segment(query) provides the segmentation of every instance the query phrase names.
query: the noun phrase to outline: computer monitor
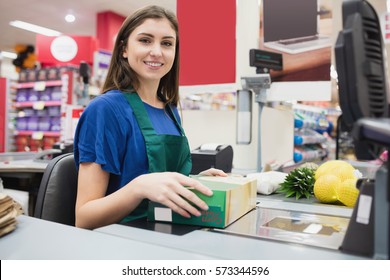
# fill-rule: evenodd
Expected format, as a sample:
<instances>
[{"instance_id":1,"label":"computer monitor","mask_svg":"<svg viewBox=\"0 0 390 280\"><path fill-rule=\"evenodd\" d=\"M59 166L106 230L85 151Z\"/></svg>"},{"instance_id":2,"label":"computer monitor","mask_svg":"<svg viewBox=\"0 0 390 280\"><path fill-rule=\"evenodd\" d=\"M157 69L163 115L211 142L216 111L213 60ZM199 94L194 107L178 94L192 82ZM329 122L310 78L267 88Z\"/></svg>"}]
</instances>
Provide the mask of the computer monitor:
<instances>
[{"instance_id":1,"label":"computer monitor","mask_svg":"<svg viewBox=\"0 0 390 280\"><path fill-rule=\"evenodd\" d=\"M292 1L280 0L263 0L263 11L264 33L264 42L285 40L295 38L299 38L317 35L317 21L318 15L317 0L296 0Z\"/></svg>"},{"instance_id":2,"label":"computer monitor","mask_svg":"<svg viewBox=\"0 0 390 280\"><path fill-rule=\"evenodd\" d=\"M343 27L338 36L335 46L336 69L338 75L339 101L342 113L342 118L347 130L351 130L355 122L361 118L366 117L375 118L388 117L388 102L387 98L389 90L388 88L386 60L385 51L379 19L375 10L367 0L349 0L343 2L342 9ZM379 152L378 147L371 144L359 142L355 142L355 154L358 159L371 159L377 156Z\"/></svg>"},{"instance_id":3,"label":"computer monitor","mask_svg":"<svg viewBox=\"0 0 390 280\"><path fill-rule=\"evenodd\" d=\"M294 54L323 48L330 47L332 42L330 36L319 33L319 12L317 0L295 0L291 1L281 0L262 0L263 6L263 36L264 46L279 51Z\"/></svg>"}]
</instances>

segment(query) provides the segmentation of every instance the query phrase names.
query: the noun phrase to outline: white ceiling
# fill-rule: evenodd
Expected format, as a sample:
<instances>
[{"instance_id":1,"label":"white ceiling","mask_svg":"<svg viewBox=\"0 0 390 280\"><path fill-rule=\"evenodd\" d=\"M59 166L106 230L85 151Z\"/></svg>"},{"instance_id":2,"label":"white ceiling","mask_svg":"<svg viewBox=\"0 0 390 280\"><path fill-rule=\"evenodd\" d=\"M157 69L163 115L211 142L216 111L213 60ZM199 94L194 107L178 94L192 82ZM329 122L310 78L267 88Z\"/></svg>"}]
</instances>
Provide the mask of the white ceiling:
<instances>
[{"instance_id":1,"label":"white ceiling","mask_svg":"<svg viewBox=\"0 0 390 280\"><path fill-rule=\"evenodd\" d=\"M124 16L131 14L134 10L145 5L154 4L162 6L176 12L176 0L67 0L63 1L43 0L1 0L0 5L0 51L14 51L15 44L28 44L35 45L35 38L36 34L34 33L10 26L9 22L13 20L19 20L24 21L56 30L68 35L89 36L96 36L96 13L104 11L111 11ZM66 23L64 17L71 10L76 17L76 21L72 23Z\"/></svg>"}]
</instances>

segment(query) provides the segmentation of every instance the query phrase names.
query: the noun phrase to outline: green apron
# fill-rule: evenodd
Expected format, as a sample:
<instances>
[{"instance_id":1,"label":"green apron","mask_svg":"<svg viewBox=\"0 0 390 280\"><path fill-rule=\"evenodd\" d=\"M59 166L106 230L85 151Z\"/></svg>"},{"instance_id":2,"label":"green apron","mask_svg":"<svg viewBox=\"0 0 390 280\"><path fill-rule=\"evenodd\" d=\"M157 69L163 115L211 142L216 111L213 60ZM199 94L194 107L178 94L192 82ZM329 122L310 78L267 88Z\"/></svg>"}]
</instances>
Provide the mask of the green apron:
<instances>
[{"instance_id":1,"label":"green apron","mask_svg":"<svg viewBox=\"0 0 390 280\"><path fill-rule=\"evenodd\" d=\"M188 176L192 168L191 155L189 145L183 129L177 120L169 105L166 106L166 110L169 115L174 121L181 134L180 136L174 135L157 134L154 129L143 103L137 93L126 93L125 96L128 102L132 108L139 126L143 135L146 147L149 168L149 172L178 172ZM124 218L121 222L129 221L141 217L146 216L147 208L147 202L145 199L130 215Z\"/></svg>"}]
</instances>

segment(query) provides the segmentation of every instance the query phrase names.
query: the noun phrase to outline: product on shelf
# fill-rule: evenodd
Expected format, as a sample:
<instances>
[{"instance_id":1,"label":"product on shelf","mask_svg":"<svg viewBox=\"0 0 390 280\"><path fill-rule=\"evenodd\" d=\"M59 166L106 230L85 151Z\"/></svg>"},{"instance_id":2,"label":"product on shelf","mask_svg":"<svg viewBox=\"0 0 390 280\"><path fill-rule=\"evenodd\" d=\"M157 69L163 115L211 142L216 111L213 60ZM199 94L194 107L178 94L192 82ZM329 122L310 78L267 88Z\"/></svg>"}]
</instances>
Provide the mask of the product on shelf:
<instances>
[{"instance_id":1,"label":"product on shelf","mask_svg":"<svg viewBox=\"0 0 390 280\"><path fill-rule=\"evenodd\" d=\"M56 86L52 88L51 95L51 100L61 100L62 94L62 90L60 86Z\"/></svg>"},{"instance_id":2,"label":"product on shelf","mask_svg":"<svg viewBox=\"0 0 390 280\"><path fill-rule=\"evenodd\" d=\"M51 98L52 91L52 87L46 87L45 90L44 90L40 93L39 100L42 101L49 101L53 98Z\"/></svg>"},{"instance_id":3,"label":"product on shelf","mask_svg":"<svg viewBox=\"0 0 390 280\"><path fill-rule=\"evenodd\" d=\"M42 146L43 142L42 139L35 139L31 138L30 141L30 146L29 144L30 151L37 151L42 150L43 144Z\"/></svg>"},{"instance_id":4,"label":"product on shelf","mask_svg":"<svg viewBox=\"0 0 390 280\"><path fill-rule=\"evenodd\" d=\"M46 75L47 77L47 73L45 68L43 68L38 70L37 71L37 75L36 77L38 81L43 81L47 80Z\"/></svg>"},{"instance_id":5,"label":"product on shelf","mask_svg":"<svg viewBox=\"0 0 390 280\"><path fill-rule=\"evenodd\" d=\"M34 90L30 90L29 92L28 99L27 101L32 102L40 101L39 100L39 94L38 92Z\"/></svg>"},{"instance_id":6,"label":"product on shelf","mask_svg":"<svg viewBox=\"0 0 390 280\"><path fill-rule=\"evenodd\" d=\"M51 120L51 131L60 131L61 129L61 118L59 117L52 117Z\"/></svg>"},{"instance_id":7,"label":"product on shelf","mask_svg":"<svg viewBox=\"0 0 390 280\"><path fill-rule=\"evenodd\" d=\"M48 116L59 117L61 116L60 106L49 106L47 110L47 114Z\"/></svg>"},{"instance_id":8,"label":"product on shelf","mask_svg":"<svg viewBox=\"0 0 390 280\"><path fill-rule=\"evenodd\" d=\"M29 93L29 89L19 89L17 92L16 97L16 101L19 102L27 102L28 100Z\"/></svg>"},{"instance_id":9,"label":"product on shelf","mask_svg":"<svg viewBox=\"0 0 390 280\"><path fill-rule=\"evenodd\" d=\"M38 130L41 131L50 131L51 129L51 122L50 117L40 117L39 119Z\"/></svg>"},{"instance_id":10,"label":"product on shelf","mask_svg":"<svg viewBox=\"0 0 390 280\"><path fill-rule=\"evenodd\" d=\"M27 130L27 125L28 117L18 117L16 123L16 129L19 130Z\"/></svg>"},{"instance_id":11,"label":"product on shelf","mask_svg":"<svg viewBox=\"0 0 390 280\"><path fill-rule=\"evenodd\" d=\"M327 139L326 138L326 137L319 133L311 129L300 129L295 131L294 136L294 145L316 144L321 143L325 143Z\"/></svg>"},{"instance_id":12,"label":"product on shelf","mask_svg":"<svg viewBox=\"0 0 390 280\"><path fill-rule=\"evenodd\" d=\"M47 71L47 80L57 80L61 79L61 77L60 72L58 68L52 67L54 68L49 68Z\"/></svg>"},{"instance_id":13,"label":"product on shelf","mask_svg":"<svg viewBox=\"0 0 390 280\"><path fill-rule=\"evenodd\" d=\"M59 141L59 137L54 137L47 136L43 137L43 149L51 149L55 143Z\"/></svg>"},{"instance_id":14,"label":"product on shelf","mask_svg":"<svg viewBox=\"0 0 390 280\"><path fill-rule=\"evenodd\" d=\"M312 161L318 161L323 159L328 155L328 151L320 145L306 145L298 147L297 146L294 148L294 152L293 159L295 163L301 162Z\"/></svg>"},{"instance_id":15,"label":"product on shelf","mask_svg":"<svg viewBox=\"0 0 390 280\"><path fill-rule=\"evenodd\" d=\"M44 117L48 115L48 110L49 109L45 108L41 110L33 110L36 111L36 115L40 117Z\"/></svg>"},{"instance_id":16,"label":"product on shelf","mask_svg":"<svg viewBox=\"0 0 390 280\"><path fill-rule=\"evenodd\" d=\"M27 130L36 131L38 131L38 125L39 117L35 116L30 116L32 117L28 117L27 124Z\"/></svg>"},{"instance_id":17,"label":"product on shelf","mask_svg":"<svg viewBox=\"0 0 390 280\"><path fill-rule=\"evenodd\" d=\"M27 78L26 76L26 81L29 82L35 82L37 79L36 70L34 69L29 69L25 70L26 72Z\"/></svg>"}]
</instances>

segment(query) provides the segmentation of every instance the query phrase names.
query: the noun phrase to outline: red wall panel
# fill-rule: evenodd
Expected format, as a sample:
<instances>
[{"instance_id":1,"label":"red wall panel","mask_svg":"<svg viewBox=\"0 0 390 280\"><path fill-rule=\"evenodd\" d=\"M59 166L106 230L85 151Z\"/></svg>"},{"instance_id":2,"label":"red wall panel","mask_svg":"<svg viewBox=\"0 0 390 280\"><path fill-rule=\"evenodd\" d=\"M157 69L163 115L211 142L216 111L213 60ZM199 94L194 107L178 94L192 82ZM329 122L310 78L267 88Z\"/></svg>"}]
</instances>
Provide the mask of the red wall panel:
<instances>
[{"instance_id":1,"label":"red wall panel","mask_svg":"<svg viewBox=\"0 0 390 280\"><path fill-rule=\"evenodd\" d=\"M0 77L0 152L5 152L5 144L7 140L5 137L6 137L5 132L7 128L7 124L5 123L6 119L6 114L9 114L6 111L7 95L6 97L7 87L6 78L4 78Z\"/></svg>"},{"instance_id":2,"label":"red wall panel","mask_svg":"<svg viewBox=\"0 0 390 280\"><path fill-rule=\"evenodd\" d=\"M97 31L96 35L98 42L98 48L106 50L112 52L116 38L118 32L123 22L126 18L113 12L109 11L97 13Z\"/></svg>"},{"instance_id":3,"label":"red wall panel","mask_svg":"<svg viewBox=\"0 0 390 280\"><path fill-rule=\"evenodd\" d=\"M235 83L236 53L236 42L235 38L236 28L236 0L199 0L195 1L181 0L177 0L177 14L179 23L180 41L180 85L197 85L208 84Z\"/></svg>"}]
</instances>

